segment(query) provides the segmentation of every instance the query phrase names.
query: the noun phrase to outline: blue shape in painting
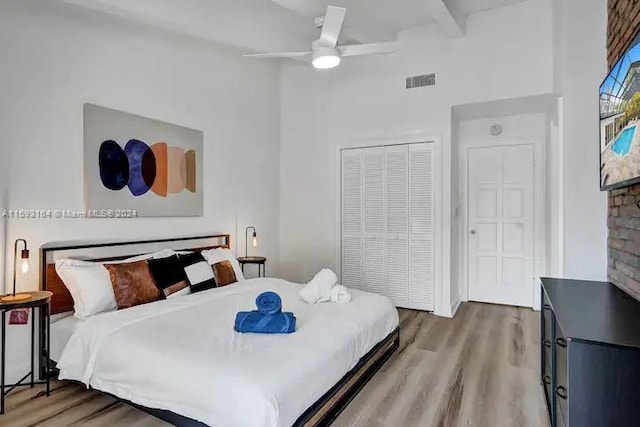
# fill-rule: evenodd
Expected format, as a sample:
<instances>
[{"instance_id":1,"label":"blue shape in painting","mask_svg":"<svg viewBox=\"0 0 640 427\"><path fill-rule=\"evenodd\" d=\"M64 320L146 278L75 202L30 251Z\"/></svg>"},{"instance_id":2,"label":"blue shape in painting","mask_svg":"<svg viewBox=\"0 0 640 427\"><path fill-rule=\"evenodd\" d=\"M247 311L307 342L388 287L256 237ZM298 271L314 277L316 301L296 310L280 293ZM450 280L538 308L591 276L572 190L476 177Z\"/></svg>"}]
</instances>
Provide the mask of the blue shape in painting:
<instances>
[{"instance_id":1,"label":"blue shape in painting","mask_svg":"<svg viewBox=\"0 0 640 427\"><path fill-rule=\"evenodd\" d=\"M125 152L115 141L110 140L102 142L99 151L99 171L101 180L104 186L108 189L116 191L120 190L128 184L129 180L129 161Z\"/></svg>"},{"instance_id":2,"label":"blue shape in painting","mask_svg":"<svg viewBox=\"0 0 640 427\"><path fill-rule=\"evenodd\" d=\"M155 175L155 157L150 157L149 152L152 153L150 147L145 143L136 139L132 139L127 142L124 150L129 161L129 179L128 186L133 196L141 196L148 192L153 182L150 185L146 182L150 181L148 168L151 162L154 166L153 174Z\"/></svg>"}]
</instances>

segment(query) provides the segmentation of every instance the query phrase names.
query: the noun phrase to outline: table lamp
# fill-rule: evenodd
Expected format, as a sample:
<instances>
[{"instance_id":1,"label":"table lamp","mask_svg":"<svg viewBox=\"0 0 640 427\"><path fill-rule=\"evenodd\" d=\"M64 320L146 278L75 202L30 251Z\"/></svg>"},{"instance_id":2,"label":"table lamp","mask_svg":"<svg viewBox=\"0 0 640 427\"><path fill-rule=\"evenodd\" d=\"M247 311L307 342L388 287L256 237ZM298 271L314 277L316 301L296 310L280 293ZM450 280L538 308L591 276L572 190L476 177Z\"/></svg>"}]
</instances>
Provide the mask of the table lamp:
<instances>
[{"instance_id":1,"label":"table lamp","mask_svg":"<svg viewBox=\"0 0 640 427\"><path fill-rule=\"evenodd\" d=\"M23 293L16 295L17 264L18 248L19 243L23 243L24 247L21 251L21 260L20 269L22 274L25 275L29 272L30 268L29 259L29 252L26 240L22 239L16 239L14 247L13 279L13 294L0 298L0 301L5 302L17 302L31 298L31 294Z\"/></svg>"},{"instance_id":2,"label":"table lamp","mask_svg":"<svg viewBox=\"0 0 640 427\"><path fill-rule=\"evenodd\" d=\"M252 244L254 248L257 247L258 243L256 230L254 226L250 226L246 228L245 235L245 257L248 257L248 233L251 228L253 230L252 237Z\"/></svg>"}]
</instances>

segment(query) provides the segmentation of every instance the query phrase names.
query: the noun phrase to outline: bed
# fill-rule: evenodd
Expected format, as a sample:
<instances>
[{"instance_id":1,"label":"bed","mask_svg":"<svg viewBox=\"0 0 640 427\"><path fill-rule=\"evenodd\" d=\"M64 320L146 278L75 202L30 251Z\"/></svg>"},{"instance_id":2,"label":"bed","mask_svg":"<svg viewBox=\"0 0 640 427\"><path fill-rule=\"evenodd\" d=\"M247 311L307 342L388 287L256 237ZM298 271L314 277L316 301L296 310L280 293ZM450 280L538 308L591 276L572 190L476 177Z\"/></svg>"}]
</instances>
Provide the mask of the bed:
<instances>
[{"instance_id":1,"label":"bed","mask_svg":"<svg viewBox=\"0 0 640 427\"><path fill-rule=\"evenodd\" d=\"M250 279L229 286L98 315L81 320L69 314L73 304L51 264L60 256L110 260L152 251L160 246L180 250L190 250L229 246L229 236L224 234L131 242L44 245L41 254L42 288L53 291L50 336L41 338L50 341L49 354L43 354L44 376L56 371L63 380L80 381L92 388L112 395L171 423L181 426L309 426L328 425L350 401L398 347L399 339L397 310L389 300L377 295L353 290L353 300L347 304L305 304L298 296L300 285L273 278ZM236 311L251 309L256 295L265 290L274 290L282 297L284 309L294 312L297 318L296 333L288 335L239 334L233 331L233 321Z\"/></svg>"}]
</instances>

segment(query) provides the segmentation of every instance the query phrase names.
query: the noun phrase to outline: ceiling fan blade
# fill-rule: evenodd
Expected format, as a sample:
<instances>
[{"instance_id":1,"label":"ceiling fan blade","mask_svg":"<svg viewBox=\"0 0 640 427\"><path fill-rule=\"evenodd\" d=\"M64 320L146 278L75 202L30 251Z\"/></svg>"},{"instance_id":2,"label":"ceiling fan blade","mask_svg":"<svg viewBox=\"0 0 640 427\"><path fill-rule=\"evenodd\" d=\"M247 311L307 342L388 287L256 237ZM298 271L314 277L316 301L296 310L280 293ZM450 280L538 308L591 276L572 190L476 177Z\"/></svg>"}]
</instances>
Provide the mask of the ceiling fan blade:
<instances>
[{"instance_id":1,"label":"ceiling fan blade","mask_svg":"<svg viewBox=\"0 0 640 427\"><path fill-rule=\"evenodd\" d=\"M346 14L346 9L329 5L325 15L320 38L323 46L334 47L337 45L338 40Z\"/></svg>"},{"instance_id":2,"label":"ceiling fan blade","mask_svg":"<svg viewBox=\"0 0 640 427\"><path fill-rule=\"evenodd\" d=\"M399 42L382 42L380 43L362 44L354 45L350 45L340 46L339 49L342 55L346 57L349 56L357 56L375 54L379 54L392 53L398 48Z\"/></svg>"},{"instance_id":3,"label":"ceiling fan blade","mask_svg":"<svg viewBox=\"0 0 640 427\"><path fill-rule=\"evenodd\" d=\"M270 53L248 54L242 55L245 57L260 58L264 58L268 59L270 58L274 59L281 58L294 58L306 56L310 55L313 52L308 51L306 52L290 52Z\"/></svg>"}]
</instances>

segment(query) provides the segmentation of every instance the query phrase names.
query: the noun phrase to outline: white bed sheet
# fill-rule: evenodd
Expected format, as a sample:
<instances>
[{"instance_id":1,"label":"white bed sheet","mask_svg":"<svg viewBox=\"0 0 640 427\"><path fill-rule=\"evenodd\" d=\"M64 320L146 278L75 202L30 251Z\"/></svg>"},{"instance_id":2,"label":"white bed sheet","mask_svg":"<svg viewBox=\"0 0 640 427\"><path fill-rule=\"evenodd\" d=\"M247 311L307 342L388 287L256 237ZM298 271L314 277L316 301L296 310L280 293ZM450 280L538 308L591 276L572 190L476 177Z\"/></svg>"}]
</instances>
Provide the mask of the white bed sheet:
<instances>
[{"instance_id":1,"label":"white bed sheet","mask_svg":"<svg viewBox=\"0 0 640 427\"><path fill-rule=\"evenodd\" d=\"M81 320L73 316L73 312L51 315L50 334L51 332L50 343L50 357L52 361L59 361L63 351L76 329L78 324Z\"/></svg>"},{"instance_id":2,"label":"white bed sheet","mask_svg":"<svg viewBox=\"0 0 640 427\"><path fill-rule=\"evenodd\" d=\"M60 378L78 380L92 387L148 407L165 409L203 422L211 426L255 427L264 426L289 426L357 363L359 359L398 326L398 313L389 299L378 295L354 290L352 302L345 304L328 303L309 305L301 301L298 294L301 286L277 279L258 278L221 288L114 312L97 315L76 324L76 328L59 361ZM296 333L288 335L239 334L232 330L236 311L253 309L255 297L264 290L276 291L282 297L284 310L294 312L297 318Z\"/></svg>"}]
</instances>

